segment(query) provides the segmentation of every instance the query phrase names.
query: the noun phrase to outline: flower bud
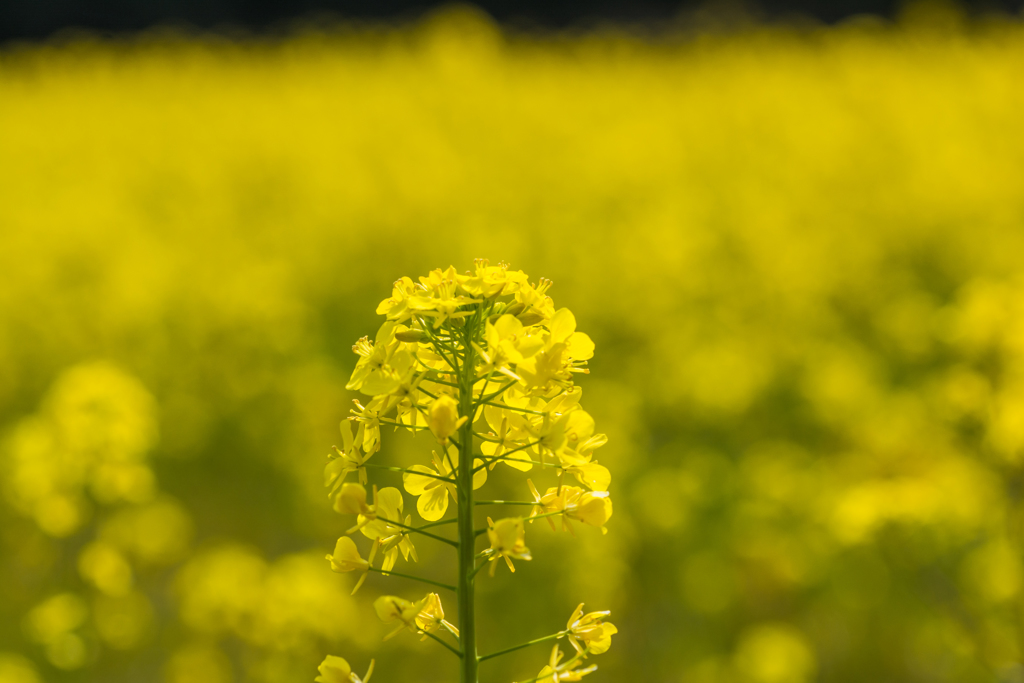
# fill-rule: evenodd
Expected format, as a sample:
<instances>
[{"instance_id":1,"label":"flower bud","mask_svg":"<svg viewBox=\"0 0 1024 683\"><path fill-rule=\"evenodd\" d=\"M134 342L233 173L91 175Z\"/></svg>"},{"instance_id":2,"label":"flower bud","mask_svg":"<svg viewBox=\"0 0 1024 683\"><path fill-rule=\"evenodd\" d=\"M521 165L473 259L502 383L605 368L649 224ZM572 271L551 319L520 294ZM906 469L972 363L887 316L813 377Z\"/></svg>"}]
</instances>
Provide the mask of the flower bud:
<instances>
[{"instance_id":1,"label":"flower bud","mask_svg":"<svg viewBox=\"0 0 1024 683\"><path fill-rule=\"evenodd\" d=\"M516 316L525 311L526 305L521 302L516 302L510 303L504 311L505 314Z\"/></svg>"},{"instance_id":2,"label":"flower bud","mask_svg":"<svg viewBox=\"0 0 1024 683\"><path fill-rule=\"evenodd\" d=\"M516 316L524 326L528 326L537 324L545 320L544 316L534 311L527 311Z\"/></svg>"},{"instance_id":3,"label":"flower bud","mask_svg":"<svg viewBox=\"0 0 1024 683\"><path fill-rule=\"evenodd\" d=\"M332 655L328 655L318 668L320 675L315 680L319 683L351 683L351 667L345 659Z\"/></svg>"},{"instance_id":4,"label":"flower bud","mask_svg":"<svg viewBox=\"0 0 1024 683\"><path fill-rule=\"evenodd\" d=\"M458 414L458 405L454 399L446 395L442 395L429 406L427 418L427 426L437 439L439 443L446 445L451 437L465 422L468 418L464 416L460 418Z\"/></svg>"},{"instance_id":5,"label":"flower bud","mask_svg":"<svg viewBox=\"0 0 1024 683\"><path fill-rule=\"evenodd\" d=\"M395 337L398 341L409 343L416 343L424 341L427 339L427 335L423 330L413 329L409 329L396 332Z\"/></svg>"}]
</instances>

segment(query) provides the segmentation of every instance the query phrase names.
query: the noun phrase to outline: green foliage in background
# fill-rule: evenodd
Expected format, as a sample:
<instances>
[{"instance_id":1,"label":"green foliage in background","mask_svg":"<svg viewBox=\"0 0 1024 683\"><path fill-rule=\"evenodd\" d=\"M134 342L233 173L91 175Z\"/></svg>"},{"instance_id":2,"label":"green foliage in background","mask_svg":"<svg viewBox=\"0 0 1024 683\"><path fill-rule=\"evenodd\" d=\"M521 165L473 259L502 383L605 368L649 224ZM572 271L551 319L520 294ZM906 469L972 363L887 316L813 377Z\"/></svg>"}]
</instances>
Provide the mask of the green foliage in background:
<instances>
[{"instance_id":1,"label":"green foliage in background","mask_svg":"<svg viewBox=\"0 0 1024 683\"><path fill-rule=\"evenodd\" d=\"M923 12L894 27L865 23L799 31L782 27L646 42L609 32L545 38L506 35L467 11L402 29L348 28L268 43L148 36L125 42L8 48L0 62L0 682L213 683L308 681L327 652L390 661L377 682L453 680L445 657L403 638L380 643L388 627L361 619L380 584L351 598L349 577L330 573L323 558L344 529L323 495L322 469L352 395L343 389L356 361L350 343L377 323L373 310L398 276L483 256L549 279L597 345L592 376L581 378L588 410L610 436L600 460L616 473L610 532L559 543L538 532L529 547L547 558L481 584L478 602L480 640L518 642L535 636L534 623L561 623L580 601L612 610L621 633L601 662L601 680L712 683L1019 680L1023 642L1024 454L1024 28L1008 21L963 25L953 16ZM494 681L535 676L534 652L511 654ZM392 452L412 463L415 444L397 433ZM424 545L419 566L431 574L443 558Z\"/></svg>"}]
</instances>

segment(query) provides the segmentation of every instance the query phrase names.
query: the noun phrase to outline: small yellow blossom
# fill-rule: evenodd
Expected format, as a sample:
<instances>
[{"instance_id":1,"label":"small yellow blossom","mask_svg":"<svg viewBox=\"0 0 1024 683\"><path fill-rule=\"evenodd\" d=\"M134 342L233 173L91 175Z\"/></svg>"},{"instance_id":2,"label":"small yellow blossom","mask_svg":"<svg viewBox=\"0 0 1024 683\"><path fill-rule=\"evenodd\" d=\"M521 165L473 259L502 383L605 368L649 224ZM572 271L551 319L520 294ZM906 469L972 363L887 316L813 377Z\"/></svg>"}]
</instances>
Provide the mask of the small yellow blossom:
<instances>
[{"instance_id":1,"label":"small yellow blossom","mask_svg":"<svg viewBox=\"0 0 1024 683\"><path fill-rule=\"evenodd\" d=\"M368 573L372 556L369 561L361 557L355 544L349 536L341 536L337 542L333 554L327 555L326 559L330 562L332 571L340 573L352 571L359 571L363 574L358 580L353 589L351 594L355 594L363 583Z\"/></svg>"},{"instance_id":2,"label":"small yellow blossom","mask_svg":"<svg viewBox=\"0 0 1024 683\"><path fill-rule=\"evenodd\" d=\"M451 462L458 457L446 451L443 460L436 452L432 453L434 469L419 465L413 465L403 476L404 487L408 493L417 496L417 511L425 521L436 521L441 519L447 511L449 494L452 498L457 498L457 490L453 482L457 474L457 469L453 469ZM473 463L474 469L481 467L473 475L473 489L479 489L487 480L487 471L480 459L475 459Z\"/></svg>"},{"instance_id":3,"label":"small yellow blossom","mask_svg":"<svg viewBox=\"0 0 1024 683\"><path fill-rule=\"evenodd\" d=\"M492 298L503 295L511 295L518 291L527 281L527 275L521 271L509 271L507 264L501 263L497 266L490 266L488 259L477 259L474 272L456 276L460 288L472 297L487 298Z\"/></svg>"},{"instance_id":4,"label":"small yellow blossom","mask_svg":"<svg viewBox=\"0 0 1024 683\"><path fill-rule=\"evenodd\" d=\"M414 370L414 359L411 353L403 347L401 342L395 338L397 327L395 322L387 321L380 328L374 342L365 337L357 341L352 349L360 358L346 387L350 390L357 390L369 396L389 394L400 386Z\"/></svg>"},{"instance_id":5,"label":"small yellow blossom","mask_svg":"<svg viewBox=\"0 0 1024 683\"><path fill-rule=\"evenodd\" d=\"M373 504L366 504L366 489L362 485L353 483L344 483L334 502L334 509L341 514L357 514L357 524L345 533L350 534L367 526L377 521L379 517L387 521L394 521L389 517L402 509L401 492L393 487L388 487L379 491L375 484L373 488ZM375 527L376 531L366 535L371 538L377 538L388 529Z\"/></svg>"},{"instance_id":6,"label":"small yellow blossom","mask_svg":"<svg viewBox=\"0 0 1024 683\"><path fill-rule=\"evenodd\" d=\"M376 310L377 314L386 315L388 320L399 322L407 320L411 315L409 304L410 299L426 290L408 277L403 277L394 283L392 296L379 304Z\"/></svg>"},{"instance_id":7,"label":"small yellow blossom","mask_svg":"<svg viewBox=\"0 0 1024 683\"><path fill-rule=\"evenodd\" d=\"M361 679L354 673L346 660L340 657L328 655L318 667L320 675L314 679L316 683L369 683L374 667L374 660L371 661L365 676Z\"/></svg>"},{"instance_id":8,"label":"small yellow blossom","mask_svg":"<svg viewBox=\"0 0 1024 683\"><path fill-rule=\"evenodd\" d=\"M525 544L525 530L522 518L508 518L502 519L495 523L488 517L487 535L492 547L487 552L491 562L500 557L504 559L510 570L515 571L512 559L531 560L532 556ZM494 576L496 564L492 564L489 575Z\"/></svg>"},{"instance_id":9,"label":"small yellow blossom","mask_svg":"<svg viewBox=\"0 0 1024 683\"><path fill-rule=\"evenodd\" d=\"M467 416L458 417L458 403L448 395L441 395L429 405L427 416L427 426L437 439L440 444L447 445L451 436L468 420Z\"/></svg>"},{"instance_id":10,"label":"small yellow blossom","mask_svg":"<svg viewBox=\"0 0 1024 683\"><path fill-rule=\"evenodd\" d=\"M458 638L459 633L458 629L449 622L444 619L444 612L441 603L440 598L437 593L431 593L426 596L426 602L415 619L416 626L424 633L433 633L441 628L445 628L448 632ZM425 634L422 640L428 639Z\"/></svg>"},{"instance_id":11,"label":"small yellow blossom","mask_svg":"<svg viewBox=\"0 0 1024 683\"><path fill-rule=\"evenodd\" d=\"M391 523L402 519L404 501L401 493L397 488L387 487L379 491L375 511L376 518L360 528L361 533L367 537L375 540L374 551L380 546L384 554L381 569L385 572L392 570L400 551L406 561L411 557L418 562L416 551L408 531ZM412 521L410 516L406 516L404 523L408 527Z\"/></svg>"},{"instance_id":12,"label":"small yellow blossom","mask_svg":"<svg viewBox=\"0 0 1024 683\"><path fill-rule=\"evenodd\" d=\"M570 501L565 510L565 518L573 519L589 525L601 528L603 534L608 532L604 525L612 515L613 509L611 500L607 491L587 491Z\"/></svg>"},{"instance_id":13,"label":"small yellow blossom","mask_svg":"<svg viewBox=\"0 0 1024 683\"><path fill-rule=\"evenodd\" d=\"M611 611L600 611L583 614L583 602L572 613L567 625L568 639L578 654L586 651L591 654L602 654L610 648L612 634L617 633L617 629L613 624L603 622L604 618L609 615Z\"/></svg>"},{"instance_id":14,"label":"small yellow blossom","mask_svg":"<svg viewBox=\"0 0 1024 683\"><path fill-rule=\"evenodd\" d=\"M354 438L354 443L367 453L373 453L380 449L380 411L384 408L387 401L388 396L380 396L372 399L364 406L357 400L353 400L355 407L351 412L353 416L348 419L355 421L359 425Z\"/></svg>"},{"instance_id":15,"label":"small yellow blossom","mask_svg":"<svg viewBox=\"0 0 1024 683\"><path fill-rule=\"evenodd\" d=\"M371 457L372 453L364 453L355 444L350 420L343 420L340 425L343 442L343 449L336 449L337 456L329 460L324 472L324 486L330 488L329 496L333 494L350 472L357 472L360 483L366 485L365 463Z\"/></svg>"},{"instance_id":16,"label":"small yellow blossom","mask_svg":"<svg viewBox=\"0 0 1024 683\"><path fill-rule=\"evenodd\" d=\"M592 665L583 669L578 668L582 662L582 655L577 655L564 663L560 663L563 655L557 645L553 648L548 664L540 672L537 678L533 679L537 683L559 683L567 681L580 681L583 677L597 670L597 665Z\"/></svg>"},{"instance_id":17,"label":"small yellow blossom","mask_svg":"<svg viewBox=\"0 0 1024 683\"><path fill-rule=\"evenodd\" d=\"M417 634L421 631L416 619L431 600L430 593L419 601L413 602L394 596L380 596L374 603L375 610L379 618L385 623L399 622L394 630L385 636L384 640L388 640L405 628Z\"/></svg>"},{"instance_id":18,"label":"small yellow blossom","mask_svg":"<svg viewBox=\"0 0 1024 683\"><path fill-rule=\"evenodd\" d=\"M365 487L360 484L352 483L344 483L334 502L334 510L342 514L368 515L373 514L372 506L367 505L367 495Z\"/></svg>"},{"instance_id":19,"label":"small yellow blossom","mask_svg":"<svg viewBox=\"0 0 1024 683\"><path fill-rule=\"evenodd\" d=\"M531 512L531 518L544 514L562 512L563 530L573 531L570 519L603 529L602 533L608 533L604 526L612 514L613 509L611 500L607 491L587 491L575 486L550 487L543 496L539 494L532 481L527 480L536 505ZM553 518L549 517L549 524L554 528Z\"/></svg>"}]
</instances>

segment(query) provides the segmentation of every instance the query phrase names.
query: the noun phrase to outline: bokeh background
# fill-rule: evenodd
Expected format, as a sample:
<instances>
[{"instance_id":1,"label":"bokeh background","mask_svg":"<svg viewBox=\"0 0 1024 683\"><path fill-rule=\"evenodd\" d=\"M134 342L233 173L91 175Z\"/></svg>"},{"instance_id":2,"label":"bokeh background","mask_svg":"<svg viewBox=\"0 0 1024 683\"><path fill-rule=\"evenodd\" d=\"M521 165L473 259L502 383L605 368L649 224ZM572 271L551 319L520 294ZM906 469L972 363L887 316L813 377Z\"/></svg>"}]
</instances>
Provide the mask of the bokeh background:
<instances>
[{"instance_id":1,"label":"bokeh background","mask_svg":"<svg viewBox=\"0 0 1024 683\"><path fill-rule=\"evenodd\" d=\"M323 557L350 520L332 513L322 487L322 466L355 395L343 389L356 359L349 346L380 324L373 310L398 277L483 257L553 279L555 304L569 307L598 346L583 401L610 440L600 458L614 473L609 533L554 534L536 524L527 533L536 560L480 583L483 652L558 630L578 602L611 612L620 632L591 680L708 683L1023 681L1024 631L1024 26L1012 15L981 15L935 4L908 6L892 18L860 16L834 24L775 22L639 34L612 24L586 30L511 30L471 7L448 8L407 23L341 23L268 37L152 30L108 40L81 35L0 48L0 683L205 683L310 681L325 653L344 655L359 672L376 656L375 681L452 681L456 671L448 653L408 636L385 642L369 601L384 591L412 597L420 587L377 576L351 598L352 576L331 573ZM483 665L486 683L532 678L548 656L543 646ZM415 463L430 443L387 434L380 460ZM451 558L421 540L421 572L441 578ZM517 495L496 476L483 492Z\"/></svg>"}]
</instances>

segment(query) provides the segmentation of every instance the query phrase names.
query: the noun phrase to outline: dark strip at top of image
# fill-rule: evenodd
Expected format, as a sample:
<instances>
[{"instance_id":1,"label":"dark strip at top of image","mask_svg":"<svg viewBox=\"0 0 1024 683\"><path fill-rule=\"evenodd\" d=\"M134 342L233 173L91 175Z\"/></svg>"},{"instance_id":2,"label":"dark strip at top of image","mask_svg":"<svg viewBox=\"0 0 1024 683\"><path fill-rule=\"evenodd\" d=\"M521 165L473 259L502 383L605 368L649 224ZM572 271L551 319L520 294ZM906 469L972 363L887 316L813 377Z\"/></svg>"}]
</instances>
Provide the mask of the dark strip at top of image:
<instances>
[{"instance_id":1,"label":"dark strip at top of image","mask_svg":"<svg viewBox=\"0 0 1024 683\"><path fill-rule=\"evenodd\" d=\"M75 29L102 35L117 35L163 26L230 32L239 30L259 34L283 33L302 24L330 23L345 20L398 22L413 21L449 3L406 0L0 0L0 40L42 40ZM684 0L680 1L655 0L482 0L474 4L501 23L518 28L559 29L600 25L609 23L656 26L671 22L700 21L702 17L725 17L736 16L773 21L800 18L833 23L864 13L892 19L906 3L899 0ZM983 0L955 4L972 15L988 12L1019 15L1023 0Z\"/></svg>"}]
</instances>

